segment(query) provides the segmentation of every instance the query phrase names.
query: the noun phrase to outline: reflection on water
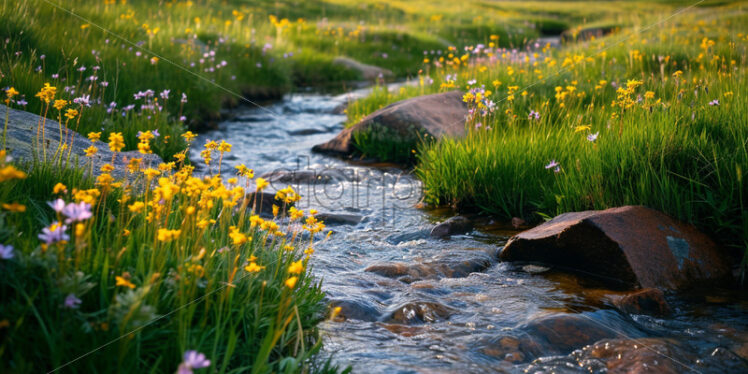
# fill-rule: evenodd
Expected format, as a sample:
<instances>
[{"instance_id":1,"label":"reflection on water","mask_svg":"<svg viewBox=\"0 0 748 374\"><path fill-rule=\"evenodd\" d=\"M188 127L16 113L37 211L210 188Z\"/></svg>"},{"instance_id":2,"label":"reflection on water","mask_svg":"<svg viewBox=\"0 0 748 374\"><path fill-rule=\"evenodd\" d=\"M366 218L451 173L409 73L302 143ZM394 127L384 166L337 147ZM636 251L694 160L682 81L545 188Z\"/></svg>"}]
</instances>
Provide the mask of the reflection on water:
<instances>
[{"instance_id":1,"label":"reflection on water","mask_svg":"<svg viewBox=\"0 0 748 374\"><path fill-rule=\"evenodd\" d=\"M325 348L339 363L353 366L355 372L602 372L607 369L618 370L635 361L634 370L719 372L748 370L748 364L733 351L748 355L748 307L745 296L731 293L667 297L673 312L667 319L623 314L612 307L611 292L588 280L553 269L535 274L521 264L497 263L496 251L514 232L510 225L482 220L477 231L446 240L430 238L429 233L434 223L450 216L446 210L427 211L416 208L421 199L421 184L406 171L393 167L366 167L310 153L311 146L332 138L341 128L345 117L333 112L349 96L361 95L361 91L341 96L295 95L264 109L250 108L236 110L234 119L221 124L218 129L201 135L196 144L203 144L206 139L225 139L233 144L233 151L223 159L224 169L243 163L256 169L256 175L282 170L271 178L275 188L291 185L302 194L301 209L316 208L321 212L342 215L329 221L335 234L316 248L313 263L315 274L323 279L329 301L343 310L337 321L324 322ZM198 149L194 149L193 160L199 160Z\"/></svg>"}]
</instances>

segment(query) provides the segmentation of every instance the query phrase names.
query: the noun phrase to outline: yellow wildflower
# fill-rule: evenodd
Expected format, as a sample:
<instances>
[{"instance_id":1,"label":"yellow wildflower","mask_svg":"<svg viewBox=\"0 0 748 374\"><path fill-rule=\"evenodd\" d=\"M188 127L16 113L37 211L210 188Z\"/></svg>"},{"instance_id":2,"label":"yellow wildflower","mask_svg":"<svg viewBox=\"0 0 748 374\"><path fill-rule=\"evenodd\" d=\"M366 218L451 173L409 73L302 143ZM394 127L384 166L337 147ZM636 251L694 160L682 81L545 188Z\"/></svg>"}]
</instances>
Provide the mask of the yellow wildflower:
<instances>
[{"instance_id":1,"label":"yellow wildflower","mask_svg":"<svg viewBox=\"0 0 748 374\"><path fill-rule=\"evenodd\" d=\"M12 165L8 165L0 169L0 182L3 182L14 179L25 179L27 175L26 173L17 169Z\"/></svg>"},{"instance_id":2,"label":"yellow wildflower","mask_svg":"<svg viewBox=\"0 0 748 374\"><path fill-rule=\"evenodd\" d=\"M303 272L304 268L303 264L301 260L293 262L292 262L288 269L288 273L293 274L299 274Z\"/></svg>"},{"instance_id":3,"label":"yellow wildflower","mask_svg":"<svg viewBox=\"0 0 748 374\"><path fill-rule=\"evenodd\" d=\"M298 277L294 276L286 280L285 284L288 288L293 289L295 286L298 280Z\"/></svg>"},{"instance_id":4,"label":"yellow wildflower","mask_svg":"<svg viewBox=\"0 0 748 374\"><path fill-rule=\"evenodd\" d=\"M22 204L16 203L4 203L6 204L2 204L2 208L8 211L18 213L22 213L26 211L26 206Z\"/></svg>"},{"instance_id":5,"label":"yellow wildflower","mask_svg":"<svg viewBox=\"0 0 748 374\"><path fill-rule=\"evenodd\" d=\"M142 211L144 209L145 205L143 202L138 201L128 206L128 208L129 210L134 213L138 213Z\"/></svg>"},{"instance_id":6,"label":"yellow wildflower","mask_svg":"<svg viewBox=\"0 0 748 374\"><path fill-rule=\"evenodd\" d=\"M52 193L55 194L65 193L67 192L67 188L64 184L60 183L57 183L53 188L53 189Z\"/></svg>"},{"instance_id":7,"label":"yellow wildflower","mask_svg":"<svg viewBox=\"0 0 748 374\"><path fill-rule=\"evenodd\" d=\"M109 136L109 147L112 152L117 152L121 151L124 147L125 146L124 142L124 138L121 132L118 132L114 133L110 133Z\"/></svg>"},{"instance_id":8,"label":"yellow wildflower","mask_svg":"<svg viewBox=\"0 0 748 374\"><path fill-rule=\"evenodd\" d=\"M255 189L258 191L260 191L264 189L268 186L269 186L269 182L268 182L263 178L257 178L256 181L257 188Z\"/></svg>"},{"instance_id":9,"label":"yellow wildflower","mask_svg":"<svg viewBox=\"0 0 748 374\"><path fill-rule=\"evenodd\" d=\"M74 118L78 115L78 111L74 109L68 109L65 114L65 117L69 119L73 119Z\"/></svg>"},{"instance_id":10,"label":"yellow wildflower","mask_svg":"<svg viewBox=\"0 0 748 374\"><path fill-rule=\"evenodd\" d=\"M100 140L101 136L101 132L89 132L87 136L90 141L94 143Z\"/></svg>"},{"instance_id":11,"label":"yellow wildflower","mask_svg":"<svg viewBox=\"0 0 748 374\"><path fill-rule=\"evenodd\" d=\"M116 276L116 286L120 286L127 287L131 289L137 288L136 287L133 283L121 276Z\"/></svg>"},{"instance_id":12,"label":"yellow wildflower","mask_svg":"<svg viewBox=\"0 0 748 374\"><path fill-rule=\"evenodd\" d=\"M98 151L98 148L92 145L84 150L85 153L87 157L91 157L95 155Z\"/></svg>"},{"instance_id":13,"label":"yellow wildflower","mask_svg":"<svg viewBox=\"0 0 748 374\"><path fill-rule=\"evenodd\" d=\"M255 273L265 269L265 266L258 266L254 261L249 264L250 265L245 266L244 270L250 273Z\"/></svg>"},{"instance_id":14,"label":"yellow wildflower","mask_svg":"<svg viewBox=\"0 0 748 374\"><path fill-rule=\"evenodd\" d=\"M53 105L56 110L61 111L64 107L68 105L68 101L61 99L57 99L59 100L55 100Z\"/></svg>"}]
</instances>

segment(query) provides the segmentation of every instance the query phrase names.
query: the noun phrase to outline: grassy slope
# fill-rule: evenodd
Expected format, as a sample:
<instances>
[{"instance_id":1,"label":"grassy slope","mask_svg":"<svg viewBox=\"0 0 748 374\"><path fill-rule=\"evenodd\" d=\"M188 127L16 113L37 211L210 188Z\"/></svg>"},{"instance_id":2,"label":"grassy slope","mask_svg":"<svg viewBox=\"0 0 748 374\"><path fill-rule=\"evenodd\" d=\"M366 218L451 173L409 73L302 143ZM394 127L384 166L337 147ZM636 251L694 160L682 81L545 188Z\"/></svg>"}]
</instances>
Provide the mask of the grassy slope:
<instances>
[{"instance_id":1,"label":"grassy slope","mask_svg":"<svg viewBox=\"0 0 748 374\"><path fill-rule=\"evenodd\" d=\"M508 75L507 64L500 64L481 74L478 65L460 71L459 86L474 78L495 92L489 97L498 103L496 111L486 117L473 120L468 127L482 121L483 127L462 140L447 140L424 147L417 172L424 182L428 200L434 203L474 207L500 217L522 216L536 222L542 216L583 209L597 209L626 204L644 204L695 224L740 254L748 245L748 187L744 183L748 161L748 116L745 105L746 79L746 36L741 28L748 20L740 4L727 8L697 10L652 31L639 34L632 31L562 51L554 55L555 67L545 62L534 67L514 63L517 73ZM619 104L623 101L610 82L623 86L631 79L642 80L642 85L631 93L632 106L624 111ZM564 59L585 56L580 62L566 67L561 74L556 74ZM561 170L557 173L543 167L553 159L559 162ZM531 109L540 112L540 120L527 119ZM556 86L568 93L564 100L556 97ZM514 100L507 100L510 85L515 85ZM599 134L595 143L585 139L591 133ZM495 79L504 83L497 88L491 85ZM652 100L645 97L646 90L654 93ZM680 78L672 77L677 70L684 72ZM704 43L704 37L715 42L713 46ZM716 98L720 105L708 105ZM613 44L625 37L623 45ZM527 85L527 97L521 94Z\"/></svg>"}]
</instances>

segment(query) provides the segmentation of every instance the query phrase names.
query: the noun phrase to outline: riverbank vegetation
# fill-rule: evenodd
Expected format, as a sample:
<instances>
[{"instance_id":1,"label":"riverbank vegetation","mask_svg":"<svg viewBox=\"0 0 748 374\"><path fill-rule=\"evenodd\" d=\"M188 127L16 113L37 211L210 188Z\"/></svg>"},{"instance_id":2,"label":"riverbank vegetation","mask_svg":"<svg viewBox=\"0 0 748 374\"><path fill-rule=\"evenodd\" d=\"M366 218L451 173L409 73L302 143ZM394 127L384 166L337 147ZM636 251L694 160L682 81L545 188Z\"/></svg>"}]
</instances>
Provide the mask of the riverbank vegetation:
<instances>
[{"instance_id":1,"label":"riverbank vegetation","mask_svg":"<svg viewBox=\"0 0 748 374\"><path fill-rule=\"evenodd\" d=\"M442 57L426 56L421 67L425 73L417 84L392 94L383 89L349 107L349 117L354 121L373 109L412 96L458 89L465 90L464 100L470 108L467 137L425 143L419 151L416 172L423 181L427 200L436 205L449 204L463 209L478 210L506 219L521 217L532 222L564 212L636 204L649 206L696 225L736 253L748 252L748 186L745 182L748 162L748 114L745 103L748 36L743 27L748 21L744 3L714 8L694 8L668 20L665 14L649 18L640 27L626 28L619 33L556 49L540 44L528 50L510 50L483 44L445 50Z\"/></svg>"},{"instance_id":2,"label":"riverbank vegetation","mask_svg":"<svg viewBox=\"0 0 748 374\"><path fill-rule=\"evenodd\" d=\"M268 184L244 166L221 173L221 160L232 148L225 142L206 143L202 154L212 173L204 177L192 176L193 167L184 163L187 149L178 154L175 161L151 165L135 157L128 160L125 180L114 180L114 162L125 145L122 133L112 133L105 141L98 132L87 134L94 143L85 153L107 146L114 153L111 163L103 165L95 179L82 170L65 167L64 150L73 145L67 140L44 157L39 145L33 161L13 162L5 149L0 150L0 287L1 300L0 339L1 371L21 373L59 371L111 372L115 367L124 372L188 372L209 367L208 371L224 372L241 368L257 373L338 370L314 357L321 344L316 327L327 312L319 282L310 275L312 253L324 226L314 215L291 207L301 197L289 188L277 192L275 201L255 201L248 192L262 191ZM58 102L52 86L44 86L35 98L53 105ZM139 150L146 155L155 136L146 130L139 137ZM258 217L262 204L274 204L274 217ZM5 91L6 99L13 99L18 92L12 87ZM189 146L195 135L189 132L180 135Z\"/></svg>"}]
</instances>

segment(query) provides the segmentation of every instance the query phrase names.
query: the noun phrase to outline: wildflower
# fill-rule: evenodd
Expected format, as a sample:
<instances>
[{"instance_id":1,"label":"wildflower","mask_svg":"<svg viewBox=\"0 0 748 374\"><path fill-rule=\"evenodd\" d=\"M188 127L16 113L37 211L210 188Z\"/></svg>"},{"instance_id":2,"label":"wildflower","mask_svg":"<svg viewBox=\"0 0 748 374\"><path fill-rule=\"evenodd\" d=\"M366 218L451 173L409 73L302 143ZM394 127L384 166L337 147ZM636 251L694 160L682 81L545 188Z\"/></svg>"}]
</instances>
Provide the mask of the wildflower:
<instances>
[{"instance_id":1,"label":"wildflower","mask_svg":"<svg viewBox=\"0 0 748 374\"><path fill-rule=\"evenodd\" d=\"M537 112L533 110L531 110L528 116L528 119L532 119L539 120L540 118L540 114Z\"/></svg>"},{"instance_id":2,"label":"wildflower","mask_svg":"<svg viewBox=\"0 0 748 374\"><path fill-rule=\"evenodd\" d=\"M253 169L251 169L247 168L244 164L239 164L241 165L236 166L238 176L239 175L251 179L254 177L254 173Z\"/></svg>"},{"instance_id":3,"label":"wildflower","mask_svg":"<svg viewBox=\"0 0 748 374\"><path fill-rule=\"evenodd\" d=\"M98 148L92 145L84 150L85 153L87 157L92 157L98 152Z\"/></svg>"},{"instance_id":4,"label":"wildflower","mask_svg":"<svg viewBox=\"0 0 748 374\"><path fill-rule=\"evenodd\" d=\"M68 203L62 211L62 214L68 218L64 221L69 224L69 223L87 220L92 217L91 207L92 206L85 202L81 202L77 204L73 203Z\"/></svg>"},{"instance_id":5,"label":"wildflower","mask_svg":"<svg viewBox=\"0 0 748 374\"><path fill-rule=\"evenodd\" d=\"M550 163L545 166L545 169L549 169L558 167L560 165L555 160L551 160Z\"/></svg>"},{"instance_id":6,"label":"wildflower","mask_svg":"<svg viewBox=\"0 0 748 374\"><path fill-rule=\"evenodd\" d=\"M9 245L4 245L0 244L0 259L3 259L7 260L12 259L15 255L13 246Z\"/></svg>"},{"instance_id":7,"label":"wildflower","mask_svg":"<svg viewBox=\"0 0 748 374\"><path fill-rule=\"evenodd\" d=\"M64 307L68 308L69 309L78 309L80 304L82 303L81 299L77 298L75 294L71 293L70 292L65 299L64 303Z\"/></svg>"},{"instance_id":8,"label":"wildflower","mask_svg":"<svg viewBox=\"0 0 748 374\"><path fill-rule=\"evenodd\" d=\"M64 232L67 230L67 226L55 221L49 226L42 229L42 233L38 235L38 238L43 241L48 245L57 242L65 241L69 240L69 236Z\"/></svg>"},{"instance_id":9,"label":"wildflower","mask_svg":"<svg viewBox=\"0 0 748 374\"><path fill-rule=\"evenodd\" d=\"M6 96L8 99L12 99L15 96L19 94L19 92L12 87L9 87L6 91Z\"/></svg>"},{"instance_id":10,"label":"wildflower","mask_svg":"<svg viewBox=\"0 0 748 374\"><path fill-rule=\"evenodd\" d=\"M286 280L285 284L288 288L293 289L295 286L298 280L298 277L294 276Z\"/></svg>"},{"instance_id":11,"label":"wildflower","mask_svg":"<svg viewBox=\"0 0 748 374\"><path fill-rule=\"evenodd\" d=\"M595 142L598 137L599 133L600 132L597 132L593 134L592 133L587 135L587 140L591 142Z\"/></svg>"},{"instance_id":12,"label":"wildflower","mask_svg":"<svg viewBox=\"0 0 748 374\"><path fill-rule=\"evenodd\" d=\"M56 110L61 111L68 103L67 101L62 99L57 99L59 100L55 100L53 105Z\"/></svg>"},{"instance_id":13,"label":"wildflower","mask_svg":"<svg viewBox=\"0 0 748 374\"><path fill-rule=\"evenodd\" d=\"M231 151L232 145L224 141L221 141L221 142L217 149L222 153Z\"/></svg>"},{"instance_id":14,"label":"wildflower","mask_svg":"<svg viewBox=\"0 0 748 374\"><path fill-rule=\"evenodd\" d=\"M149 168L145 170L144 169L143 174L149 179L151 179L161 174L158 170L151 168Z\"/></svg>"},{"instance_id":15,"label":"wildflower","mask_svg":"<svg viewBox=\"0 0 748 374\"><path fill-rule=\"evenodd\" d=\"M256 190L259 191L260 191L267 187L270 184L263 178L257 178L256 183L257 187Z\"/></svg>"},{"instance_id":16,"label":"wildflower","mask_svg":"<svg viewBox=\"0 0 748 374\"><path fill-rule=\"evenodd\" d=\"M62 213L66 205L65 201L61 199L55 199L57 200L46 203L57 213Z\"/></svg>"},{"instance_id":17,"label":"wildflower","mask_svg":"<svg viewBox=\"0 0 748 374\"><path fill-rule=\"evenodd\" d=\"M245 243L249 240L245 234L239 232L236 228L232 226L233 229L230 229L229 237L230 237L235 245L240 245Z\"/></svg>"},{"instance_id":18,"label":"wildflower","mask_svg":"<svg viewBox=\"0 0 748 374\"><path fill-rule=\"evenodd\" d=\"M177 374L191 374L193 373L192 369L199 369L208 367L211 365L211 361L206 359L205 355L194 350L189 350L184 353L183 362L178 366Z\"/></svg>"},{"instance_id":19,"label":"wildflower","mask_svg":"<svg viewBox=\"0 0 748 374\"><path fill-rule=\"evenodd\" d=\"M77 110L73 109L68 109L65 114L65 117L68 119L72 119L76 117L79 114Z\"/></svg>"},{"instance_id":20,"label":"wildflower","mask_svg":"<svg viewBox=\"0 0 748 374\"><path fill-rule=\"evenodd\" d=\"M2 208L8 211L16 213L22 213L26 211L26 206L22 204L16 203L4 203L3 205L2 203Z\"/></svg>"},{"instance_id":21,"label":"wildflower","mask_svg":"<svg viewBox=\"0 0 748 374\"><path fill-rule=\"evenodd\" d=\"M198 136L190 131L188 131L183 134L182 135L183 138L189 143L195 138Z\"/></svg>"},{"instance_id":22,"label":"wildflower","mask_svg":"<svg viewBox=\"0 0 748 374\"><path fill-rule=\"evenodd\" d=\"M101 136L101 132L89 132L87 136L89 140L93 143L94 143L100 140Z\"/></svg>"},{"instance_id":23,"label":"wildflower","mask_svg":"<svg viewBox=\"0 0 748 374\"><path fill-rule=\"evenodd\" d=\"M109 147L112 152L117 152L121 151L124 147L125 146L124 142L124 138L121 132L118 132L114 133L110 133L109 136Z\"/></svg>"},{"instance_id":24,"label":"wildflower","mask_svg":"<svg viewBox=\"0 0 748 374\"><path fill-rule=\"evenodd\" d=\"M164 242L168 242L177 239L181 233L181 230L180 230L159 229L157 235L157 239L160 241Z\"/></svg>"},{"instance_id":25,"label":"wildflower","mask_svg":"<svg viewBox=\"0 0 748 374\"><path fill-rule=\"evenodd\" d=\"M53 100L55 95L56 95L56 87L52 86L51 87L49 83L45 83L44 86L35 96L39 98L43 101L48 104Z\"/></svg>"},{"instance_id":26,"label":"wildflower","mask_svg":"<svg viewBox=\"0 0 748 374\"><path fill-rule=\"evenodd\" d=\"M8 165L0 169L0 182L8 181L14 179L25 179L27 175L23 172L17 169L12 165Z\"/></svg>"},{"instance_id":27,"label":"wildflower","mask_svg":"<svg viewBox=\"0 0 748 374\"><path fill-rule=\"evenodd\" d=\"M575 133L585 131L587 131L591 129L591 126L589 125L580 125L575 127Z\"/></svg>"},{"instance_id":28,"label":"wildflower","mask_svg":"<svg viewBox=\"0 0 748 374\"><path fill-rule=\"evenodd\" d=\"M116 282L116 286L128 287L128 288L132 289L136 288L135 284L134 284L127 279L121 276L116 276L115 278Z\"/></svg>"},{"instance_id":29,"label":"wildflower","mask_svg":"<svg viewBox=\"0 0 748 374\"><path fill-rule=\"evenodd\" d=\"M652 91L646 91L644 95L645 99L653 99L655 95L656 94Z\"/></svg>"},{"instance_id":30,"label":"wildflower","mask_svg":"<svg viewBox=\"0 0 748 374\"><path fill-rule=\"evenodd\" d=\"M304 271L304 267L301 260L294 262L290 265L288 269L288 273L293 274L299 274Z\"/></svg>"},{"instance_id":31,"label":"wildflower","mask_svg":"<svg viewBox=\"0 0 748 374\"><path fill-rule=\"evenodd\" d=\"M712 106L719 106L720 104L718 99L714 99L713 101L709 102L709 105Z\"/></svg>"},{"instance_id":32,"label":"wildflower","mask_svg":"<svg viewBox=\"0 0 748 374\"><path fill-rule=\"evenodd\" d=\"M255 263L257 262L252 261L249 265L245 266L245 271L252 273L258 272L266 268L263 266L259 266Z\"/></svg>"},{"instance_id":33,"label":"wildflower","mask_svg":"<svg viewBox=\"0 0 748 374\"><path fill-rule=\"evenodd\" d=\"M60 183L57 183L53 188L52 194L58 194L67 192L67 188L64 184Z\"/></svg>"}]
</instances>

